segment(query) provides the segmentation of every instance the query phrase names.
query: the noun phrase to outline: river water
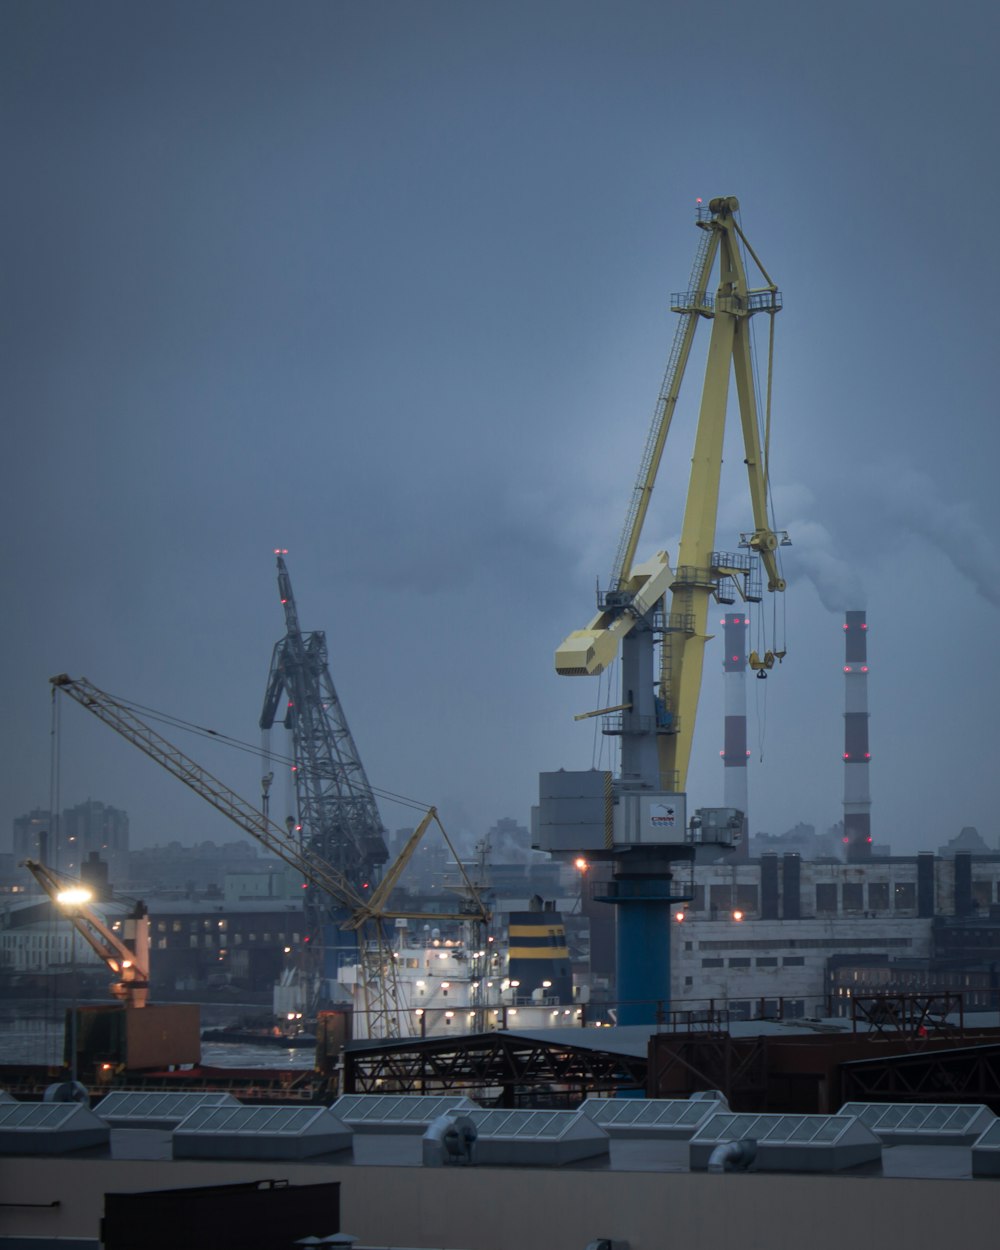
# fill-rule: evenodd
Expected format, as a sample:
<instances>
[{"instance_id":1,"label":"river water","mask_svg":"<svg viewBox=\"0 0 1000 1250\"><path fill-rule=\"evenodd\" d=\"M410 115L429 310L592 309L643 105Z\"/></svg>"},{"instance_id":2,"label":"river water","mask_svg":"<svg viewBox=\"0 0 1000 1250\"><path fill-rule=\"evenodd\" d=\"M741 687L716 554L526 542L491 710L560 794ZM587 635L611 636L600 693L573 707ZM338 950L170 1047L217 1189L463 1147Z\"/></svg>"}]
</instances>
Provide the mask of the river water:
<instances>
[{"instance_id":1,"label":"river water","mask_svg":"<svg viewBox=\"0 0 1000 1250\"><path fill-rule=\"evenodd\" d=\"M62 1064L65 1012L71 1005L69 1000L48 999L0 1000L0 1064ZM314 1059L312 1048L290 1049L246 1044L202 1042L202 1063L207 1066L228 1067L311 1069ZM214 1005L201 1005L202 1029L216 1028L237 1023L244 1016L261 1016L261 1006L242 1006L238 1004Z\"/></svg>"}]
</instances>

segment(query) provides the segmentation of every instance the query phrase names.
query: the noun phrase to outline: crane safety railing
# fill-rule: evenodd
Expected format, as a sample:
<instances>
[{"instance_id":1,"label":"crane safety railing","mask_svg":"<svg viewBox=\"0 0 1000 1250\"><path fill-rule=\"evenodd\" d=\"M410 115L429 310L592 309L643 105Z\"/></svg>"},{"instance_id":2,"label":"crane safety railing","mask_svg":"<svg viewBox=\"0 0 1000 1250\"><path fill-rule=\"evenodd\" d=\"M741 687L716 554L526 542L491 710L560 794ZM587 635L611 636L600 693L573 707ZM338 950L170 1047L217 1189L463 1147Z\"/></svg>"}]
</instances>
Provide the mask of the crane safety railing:
<instances>
[{"instance_id":1,"label":"crane safety railing","mask_svg":"<svg viewBox=\"0 0 1000 1250\"><path fill-rule=\"evenodd\" d=\"M651 715L628 714L627 722L623 714L614 714L601 717L601 733L607 736L620 736L626 731L631 734L663 734L679 732L679 720L675 717L664 719Z\"/></svg>"},{"instance_id":2,"label":"crane safety railing","mask_svg":"<svg viewBox=\"0 0 1000 1250\"><path fill-rule=\"evenodd\" d=\"M730 313L779 312L783 307L781 291L765 288L747 292L746 299L733 293L722 294L693 290L671 293L671 311L683 314L703 314L713 312L717 310Z\"/></svg>"}]
</instances>

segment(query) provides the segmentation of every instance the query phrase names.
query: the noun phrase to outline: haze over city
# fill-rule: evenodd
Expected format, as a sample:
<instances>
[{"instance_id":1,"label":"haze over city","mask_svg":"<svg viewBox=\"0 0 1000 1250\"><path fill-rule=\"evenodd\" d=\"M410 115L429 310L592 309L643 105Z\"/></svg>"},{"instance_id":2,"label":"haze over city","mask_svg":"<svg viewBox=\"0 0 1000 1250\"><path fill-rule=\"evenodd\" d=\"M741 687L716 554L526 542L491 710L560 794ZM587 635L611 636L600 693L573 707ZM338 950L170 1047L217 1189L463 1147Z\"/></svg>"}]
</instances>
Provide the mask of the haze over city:
<instances>
[{"instance_id":1,"label":"haze over city","mask_svg":"<svg viewBox=\"0 0 1000 1250\"><path fill-rule=\"evenodd\" d=\"M618 701L597 683L556 677L553 649L593 614L595 580L606 584L674 330L669 294L685 289L697 241L695 200L736 194L746 235L784 296L777 321L771 473L777 526L790 532L785 602L760 608L789 653L766 681L749 681L751 829L779 833L802 820L824 829L842 816L843 610L868 609L874 838L899 854L935 848L970 824L994 847L1000 559L992 528L1000 434L995 412L997 252L990 245L997 96L994 6L846 2L833 11L783 2L713 8L659 3L264 3L80 4L10 0L0 44L0 122L5 152L3 345L8 417L5 773L0 826L51 799L50 675L66 671L131 700L254 744L272 646L284 631L272 550L285 547L303 628L327 631L331 670L372 783L440 809L455 833L482 833L501 815L527 824L540 770L608 765L607 747L573 714ZM129 811L133 846L235 836L224 820L67 700L62 719L59 796L64 806L92 797ZM639 553L676 552L708 334L700 332ZM722 803L722 674L718 639L709 646L688 790L694 805ZM753 524L734 420L717 535L722 549ZM259 791L260 761L198 739L178 743L252 800ZM388 828L415 823L413 808L381 804Z\"/></svg>"}]
</instances>

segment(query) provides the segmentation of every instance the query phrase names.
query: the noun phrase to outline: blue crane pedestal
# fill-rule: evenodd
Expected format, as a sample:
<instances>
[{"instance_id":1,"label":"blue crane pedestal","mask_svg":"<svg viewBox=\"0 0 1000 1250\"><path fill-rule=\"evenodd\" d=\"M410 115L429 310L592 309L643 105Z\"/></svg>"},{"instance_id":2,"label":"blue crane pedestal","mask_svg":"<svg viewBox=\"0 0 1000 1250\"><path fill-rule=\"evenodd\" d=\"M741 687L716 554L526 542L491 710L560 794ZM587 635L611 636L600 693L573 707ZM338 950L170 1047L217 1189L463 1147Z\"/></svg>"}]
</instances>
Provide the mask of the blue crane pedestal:
<instances>
[{"instance_id":1,"label":"blue crane pedestal","mask_svg":"<svg viewBox=\"0 0 1000 1250\"><path fill-rule=\"evenodd\" d=\"M599 886L594 898L617 907L617 954L616 958L618 1017L619 1025L652 1025L662 1022L669 1015L671 1000L671 971L670 946L672 937L674 905L691 900L691 893L677 892L673 880L672 861L666 859L661 848L634 848L614 855L613 879Z\"/></svg>"}]
</instances>

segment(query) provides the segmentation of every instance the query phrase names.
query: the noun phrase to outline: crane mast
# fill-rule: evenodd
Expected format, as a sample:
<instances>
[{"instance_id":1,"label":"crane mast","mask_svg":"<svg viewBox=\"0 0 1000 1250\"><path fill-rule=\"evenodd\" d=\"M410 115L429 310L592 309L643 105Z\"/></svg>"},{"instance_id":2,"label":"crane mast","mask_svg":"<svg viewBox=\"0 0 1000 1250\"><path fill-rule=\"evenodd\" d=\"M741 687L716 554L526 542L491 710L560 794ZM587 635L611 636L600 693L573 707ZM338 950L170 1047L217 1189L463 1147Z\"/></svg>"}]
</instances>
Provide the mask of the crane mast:
<instances>
[{"instance_id":1,"label":"crane mast","mask_svg":"<svg viewBox=\"0 0 1000 1250\"><path fill-rule=\"evenodd\" d=\"M775 530L770 519L767 456L770 432L770 375L763 424L757 407L750 326L755 313L769 317L773 345L774 316L781 308L781 296L737 224L737 198L723 195L698 208L696 223L702 232L687 291L673 297L670 306L680 317L616 554L609 588L598 596L598 611L585 629L571 632L556 651L555 668L563 676L597 675L621 655L621 694L617 705L588 715L605 715L604 732L621 737L620 776L594 769L541 773L537 847L550 852L591 855L611 862L612 876L595 896L616 907L617 916L617 981L620 1023L650 1023L670 1000L670 908L692 896L674 881L674 863L692 863L698 846L714 847L714 855L733 848L743 835L744 814L728 808L698 808L688 822L686 785L700 692L711 602L759 601L761 563L772 593L786 589L776 556L787 535ZM662 550L636 564L636 556L697 326L704 319L712 326L676 567ZM726 416L732 375L736 381L753 524L734 553L715 549ZM749 659L762 677L785 652L777 649ZM763 276L764 286L750 287L741 250L745 249ZM718 260L718 288L711 294L708 281Z\"/></svg>"},{"instance_id":2,"label":"crane mast","mask_svg":"<svg viewBox=\"0 0 1000 1250\"><path fill-rule=\"evenodd\" d=\"M375 799L329 670L326 637L323 631L302 632L290 579L282 551L277 551L278 589L285 616L286 635L274 646L259 728L268 732L277 720L282 697L287 697L282 721L292 734L298 832L314 854L360 888L388 858L383 828Z\"/></svg>"}]
</instances>

